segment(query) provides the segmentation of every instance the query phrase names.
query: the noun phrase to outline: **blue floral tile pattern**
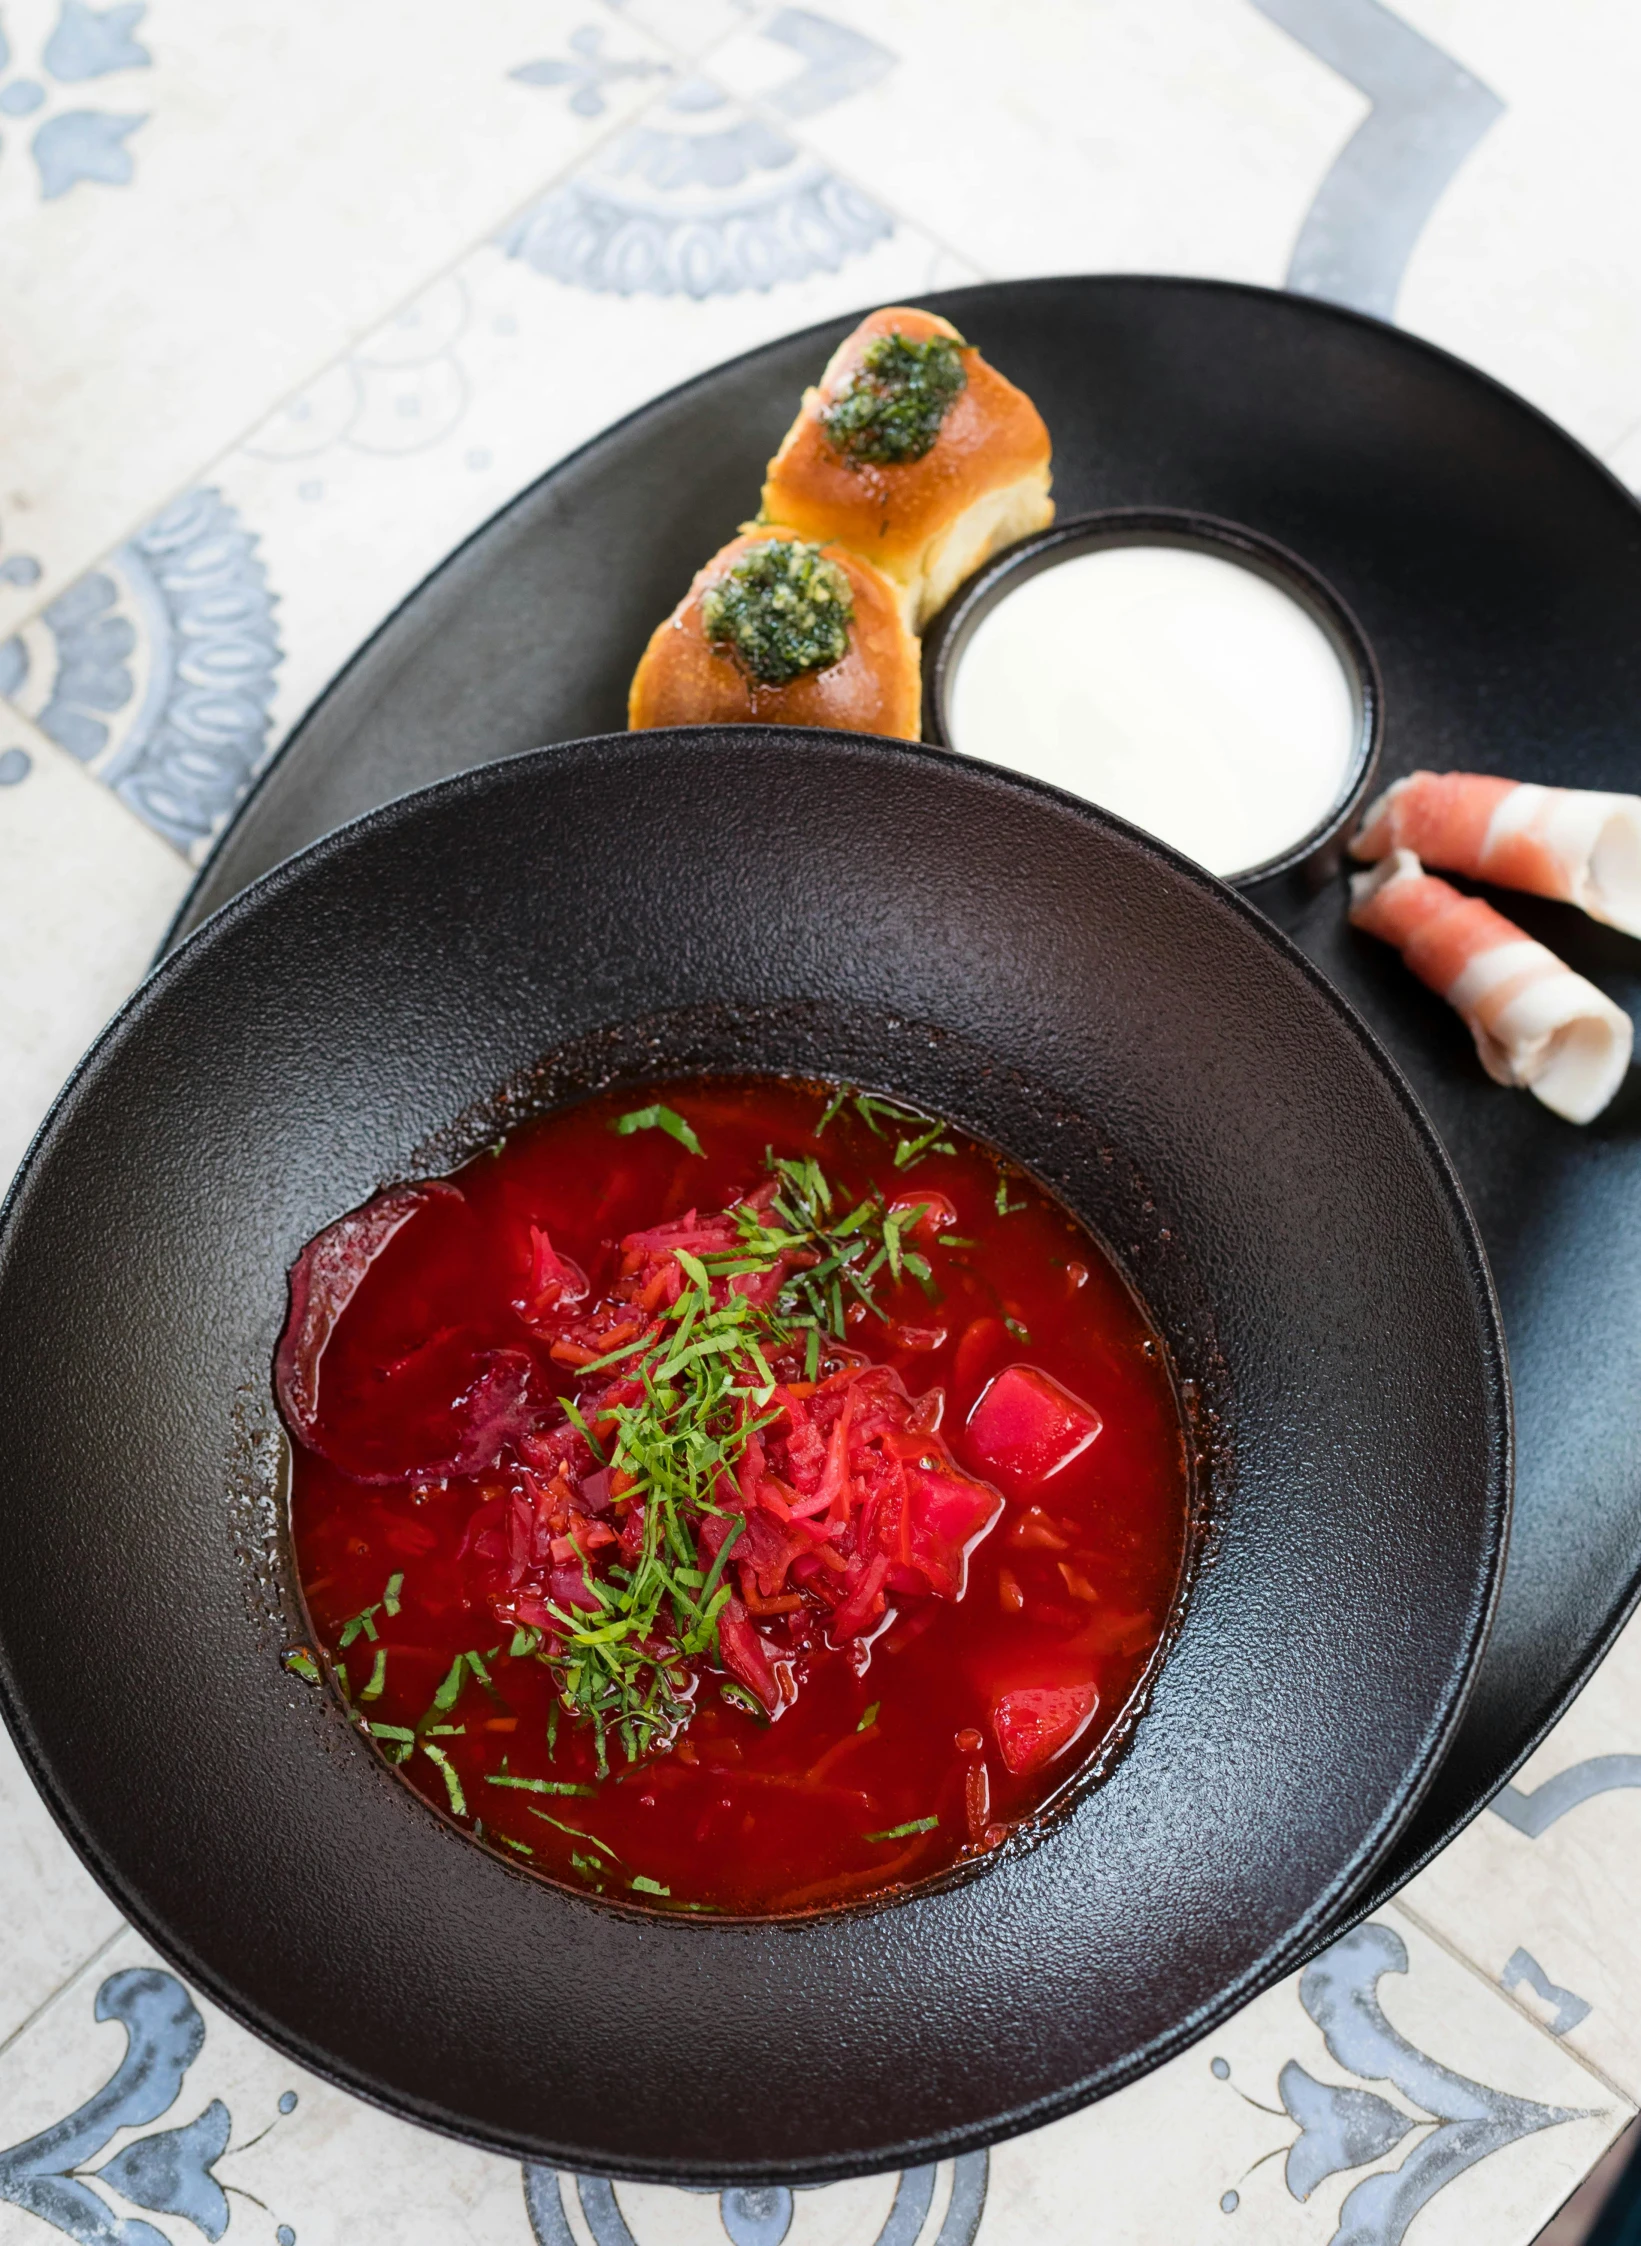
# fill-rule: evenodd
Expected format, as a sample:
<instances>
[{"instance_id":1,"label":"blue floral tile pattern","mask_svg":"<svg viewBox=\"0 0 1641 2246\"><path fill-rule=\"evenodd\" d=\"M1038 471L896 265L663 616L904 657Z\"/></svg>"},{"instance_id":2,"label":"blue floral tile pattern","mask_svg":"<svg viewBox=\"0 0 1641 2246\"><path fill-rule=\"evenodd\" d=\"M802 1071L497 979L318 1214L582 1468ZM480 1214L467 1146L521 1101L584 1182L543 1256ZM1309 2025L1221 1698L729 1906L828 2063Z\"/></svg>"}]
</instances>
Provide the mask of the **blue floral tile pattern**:
<instances>
[{"instance_id":1,"label":"blue floral tile pattern","mask_svg":"<svg viewBox=\"0 0 1641 2246\"><path fill-rule=\"evenodd\" d=\"M1548 2023L1551 2033L1560 2036L1568 2034L1591 2014L1592 2004L1571 1990L1552 1982L1536 1958L1524 1947L1518 1945L1506 1963L1500 1975L1501 1986L1507 1991L1526 1985L1552 2013Z\"/></svg>"},{"instance_id":2,"label":"blue floral tile pattern","mask_svg":"<svg viewBox=\"0 0 1641 2246\"><path fill-rule=\"evenodd\" d=\"M1473 2166L1524 2137L1591 2117L1585 2109L1546 2104L1488 2085L1428 2055L1388 2020L1378 1992L1384 1978L1411 1970L1407 1944L1393 1926L1380 1919L1354 1929L1310 1964L1297 1982L1300 2006L1320 2031L1328 2055L1354 2082L1325 2083L1294 2057L1282 2064L1276 2082L1282 2110L1299 2131L1284 2155L1283 2178L1291 2199L1306 2203L1328 2180L1370 2168L1414 2138L1412 2147L1398 2164L1363 2177L1347 2192L1327 2246L1400 2246L1420 2209ZM1234 2187L1221 2195L1221 2212L1236 2213L1242 2196ZM1220 2082L1230 2082L1231 2065L1217 2056L1210 2069ZM1402 2104L1363 2084L1382 2083L1399 2094ZM1247 2104L1270 2110L1240 2091Z\"/></svg>"},{"instance_id":3,"label":"blue floral tile pattern","mask_svg":"<svg viewBox=\"0 0 1641 2246\"><path fill-rule=\"evenodd\" d=\"M572 113L589 119L603 114L608 105L604 88L617 81L670 75L670 66L645 59L619 59L603 53L604 32L601 26L589 24L578 27L569 38L566 58L546 58L523 64L509 73L512 78L527 85L572 87L568 103Z\"/></svg>"},{"instance_id":4,"label":"blue floral tile pattern","mask_svg":"<svg viewBox=\"0 0 1641 2246\"><path fill-rule=\"evenodd\" d=\"M892 51L845 25L806 10L781 9L763 26L763 37L798 54L802 67L770 92L766 114L743 107L707 76L685 75L643 116L507 227L498 239L507 254L567 284L603 293L708 298L800 281L815 272L833 272L894 232L894 218L869 195L798 145L779 120L811 117L874 82L895 66ZM592 115L609 74L657 67L611 62L591 27L573 34L569 58L534 61L511 74L533 85L571 88L570 107Z\"/></svg>"},{"instance_id":5,"label":"blue floral tile pattern","mask_svg":"<svg viewBox=\"0 0 1641 2246\"><path fill-rule=\"evenodd\" d=\"M676 87L646 119L624 130L582 170L512 222L498 239L507 254L567 284L607 294L708 297L769 288L839 267L894 232L894 218L870 197L803 150L775 124L743 109L707 79L693 77Z\"/></svg>"},{"instance_id":6,"label":"blue floral tile pattern","mask_svg":"<svg viewBox=\"0 0 1641 2246\"><path fill-rule=\"evenodd\" d=\"M946 2163L907 2168L895 2180L892 2200L879 2225L851 2242L857 2246L973 2246L986 2208L990 2156L983 2151ZM525 2200L537 2246L578 2246L567 2208L572 2200L595 2246L668 2246L664 2236L652 2236L640 2218L634 2229L610 2179L527 2165L523 2172ZM783 2186L731 2188L701 2195L714 2198L725 2246L782 2246L792 2228L796 2206L794 2192Z\"/></svg>"},{"instance_id":7,"label":"blue floral tile pattern","mask_svg":"<svg viewBox=\"0 0 1641 2246\"><path fill-rule=\"evenodd\" d=\"M1370 98L1372 106L1321 184L1294 247L1286 285L1300 293L1331 299L1387 318L1393 315L1404 269L1432 211L1459 165L1504 111L1498 96L1378 0L1254 0L1254 5Z\"/></svg>"},{"instance_id":8,"label":"blue floral tile pattern","mask_svg":"<svg viewBox=\"0 0 1641 2246\"><path fill-rule=\"evenodd\" d=\"M33 718L47 736L86 765L151 827L185 852L207 840L241 797L269 747L272 702L282 655L271 592L255 538L215 488L203 487L174 501L114 553L45 607L36 625L0 646L0 691Z\"/></svg>"},{"instance_id":9,"label":"blue floral tile pattern","mask_svg":"<svg viewBox=\"0 0 1641 2246\"><path fill-rule=\"evenodd\" d=\"M1538 1838L1570 1811L1606 1793L1641 1787L1641 1753L1616 1753L1583 1759L1528 1792L1513 1784L1505 1786L1489 1807L1492 1813L1532 1840Z\"/></svg>"},{"instance_id":10,"label":"blue floral tile pattern","mask_svg":"<svg viewBox=\"0 0 1641 2246\"><path fill-rule=\"evenodd\" d=\"M146 113L73 107L57 109L34 129L28 144L36 168L42 201L56 200L82 181L115 186L130 184L136 168L128 137L147 121ZM58 16L40 51L40 69L57 85L76 85L115 73L151 67L152 55L132 34L146 13L146 0L125 0L100 11L83 0L62 0ZM0 82L0 117L19 118L35 115L51 101L49 89L38 76L24 75ZM0 26L0 76L14 59L4 30Z\"/></svg>"},{"instance_id":11,"label":"blue floral tile pattern","mask_svg":"<svg viewBox=\"0 0 1641 2246\"><path fill-rule=\"evenodd\" d=\"M188 1993L173 1975L153 1968L129 1968L111 1975L98 1990L95 2009L98 2020L118 2020L127 2030L127 2051L115 2072L97 2092L52 2127L0 2154L0 2198L48 2222L80 2246L169 2246L164 2236L140 2218L120 2218L95 2185L111 2186L125 2199L152 2211L182 2214L215 2242L229 2224L226 2198L210 2169L226 2148L230 2129L228 2110L215 2100L188 2126L133 2139L99 2170L81 2173L122 2127L142 2127L166 2112L180 2095L184 2077L205 2043L205 2023Z\"/></svg>"},{"instance_id":12,"label":"blue floral tile pattern","mask_svg":"<svg viewBox=\"0 0 1641 2246\"><path fill-rule=\"evenodd\" d=\"M793 120L814 116L876 83L893 69L897 58L891 50L852 27L805 9L781 8L762 29L765 39L791 49L802 61L802 69L769 92L768 104Z\"/></svg>"}]
</instances>

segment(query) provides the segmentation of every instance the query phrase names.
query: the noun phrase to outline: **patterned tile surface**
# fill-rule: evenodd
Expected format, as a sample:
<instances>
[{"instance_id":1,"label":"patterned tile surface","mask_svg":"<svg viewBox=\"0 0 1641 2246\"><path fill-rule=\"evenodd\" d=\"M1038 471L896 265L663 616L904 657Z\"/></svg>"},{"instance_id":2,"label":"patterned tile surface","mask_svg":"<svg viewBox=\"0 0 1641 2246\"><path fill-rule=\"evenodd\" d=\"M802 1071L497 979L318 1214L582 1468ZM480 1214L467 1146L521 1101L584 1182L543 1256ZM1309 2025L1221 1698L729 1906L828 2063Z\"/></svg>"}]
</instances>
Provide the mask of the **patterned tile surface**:
<instances>
[{"instance_id":1,"label":"patterned tile surface","mask_svg":"<svg viewBox=\"0 0 1641 2246\"><path fill-rule=\"evenodd\" d=\"M0 7L0 276L8 347L0 367L0 1176L8 1172L78 1053L139 977L200 856L298 715L373 626L442 555L541 470L644 397L751 344L852 305L990 275L1101 267L1219 274L1290 286L1393 316L1511 381L1641 485L1641 159L1630 123L1641 75L1641 19L1621 0L1399 0L819 0L507 0L454 14L431 3L260 13L210 0L4 0ZM422 2135L306 2077L192 1996L121 1922L60 1839L8 1746L0 1755L0 2246L191 2239L473 2241L509 2246L935 2246L1036 2239L1329 2241L1334 2246L1530 2239L1641 2101L1641 1953L1630 1905L1641 1829L1640 1624L1512 1788L1394 1907L1178 2062L1097 2109L968 2161L811 2193L671 2194L535 2172Z\"/></svg>"},{"instance_id":2,"label":"patterned tile surface","mask_svg":"<svg viewBox=\"0 0 1641 2246\"><path fill-rule=\"evenodd\" d=\"M0 1741L0 1890L5 1894L4 1967L0 1977L0 2048L44 2006L78 1968L121 1932L124 1922L68 1846L7 1737Z\"/></svg>"},{"instance_id":3,"label":"patterned tile surface","mask_svg":"<svg viewBox=\"0 0 1641 2246\"><path fill-rule=\"evenodd\" d=\"M435 0L394 7L257 11L194 0L95 9L78 0L10 0L4 19L13 69L0 91L6 148L0 158L0 289L28 348L7 351L0 393L9 464L0 513L7 539L38 565L40 577L0 584L0 630L20 616L33 590L53 593L184 484L205 462L521 203L673 68L652 40L614 17L593 24L585 53L571 47L589 12L572 0L495 0L468 13L459 39ZM580 73L568 102L516 73L555 57Z\"/></svg>"},{"instance_id":4,"label":"patterned tile surface","mask_svg":"<svg viewBox=\"0 0 1641 2246\"><path fill-rule=\"evenodd\" d=\"M1052 0L1004 11L978 9L965 36L936 36L929 0L848 0L828 13L908 62L863 80L857 93L810 118L803 130L825 154L992 275L1119 269L1212 274L1272 284L1280 283L1296 225L1336 150L1365 114L1364 98L1245 4L1186 0L1150 7L1106 0ZM721 50L715 65L738 92L777 101L792 83L769 41L750 30Z\"/></svg>"},{"instance_id":5,"label":"patterned tile surface","mask_svg":"<svg viewBox=\"0 0 1641 2246\"><path fill-rule=\"evenodd\" d=\"M1529 397L1598 453L1609 454L1636 424L1641 393L1641 290L1636 289L1636 212L1641 209L1641 145L1624 126L1641 72L1641 15L1580 0L1558 12L1556 38L1544 40L1534 11L1477 0L1418 0L1402 12L1507 101L1451 182L1411 254L1396 311L1401 322L1482 366Z\"/></svg>"},{"instance_id":6,"label":"patterned tile surface","mask_svg":"<svg viewBox=\"0 0 1641 2246\"><path fill-rule=\"evenodd\" d=\"M0 2054L0 2237L29 2238L25 2217L54 2223L72 2238L153 2246L145 2233L95 2227L122 2216L181 2244L191 2224L213 2239L238 2222L254 2235L323 2243L376 2234L408 2246L470 2240L500 2246L894 2246L1023 2246L1045 2237L1081 2237L1091 2205L1111 2246L1214 2239L1395 2241L1418 2216L1425 2245L1532 2234L1629 2121L1633 2108L1550 2038L1481 1989L1473 1974L1393 1908L1247 2010L1225 2031L1117 2099L988 2154L814 2191L677 2192L529 2169L419 2133L310 2078L198 1999L133 1932L108 1942Z\"/></svg>"},{"instance_id":7,"label":"patterned tile surface","mask_svg":"<svg viewBox=\"0 0 1641 2246\"><path fill-rule=\"evenodd\" d=\"M1641 1862L1641 1622L1638 1617L1558 1728L1481 1818L1406 1890L1405 1904L1422 1922L1469 1957L1519 2004L1637 2101L1641 2103L1641 1933L1635 1914L1636 1868Z\"/></svg>"},{"instance_id":8,"label":"patterned tile surface","mask_svg":"<svg viewBox=\"0 0 1641 2246\"><path fill-rule=\"evenodd\" d=\"M149 829L139 824L65 752L15 712L0 711L0 986L0 1166L9 1177L55 1092L85 1048L141 977L186 889L189 869Z\"/></svg>"},{"instance_id":9,"label":"patterned tile surface","mask_svg":"<svg viewBox=\"0 0 1641 2246\"><path fill-rule=\"evenodd\" d=\"M1249 2006L1228 2028L1112 2101L992 2153L997 2238L1011 2241L1087 2236L1092 2214L1103 2246L1153 2246L1153 2242L1330 2241L1335 2246L1380 2246L1412 2232L1419 2246L1530 2238L1629 2118L1630 2105L1530 2025L1478 2000L1474 1975L1393 1908L1345 1938L1303 1973Z\"/></svg>"}]
</instances>

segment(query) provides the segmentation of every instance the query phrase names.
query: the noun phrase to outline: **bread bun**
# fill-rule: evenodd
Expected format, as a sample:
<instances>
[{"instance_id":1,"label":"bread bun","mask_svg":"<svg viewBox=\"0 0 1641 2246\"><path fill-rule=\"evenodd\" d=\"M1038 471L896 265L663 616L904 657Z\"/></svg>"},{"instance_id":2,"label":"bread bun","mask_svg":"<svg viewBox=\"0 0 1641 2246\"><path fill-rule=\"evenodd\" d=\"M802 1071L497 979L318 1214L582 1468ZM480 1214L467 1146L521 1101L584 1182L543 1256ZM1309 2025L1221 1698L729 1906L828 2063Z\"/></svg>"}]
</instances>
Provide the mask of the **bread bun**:
<instances>
[{"instance_id":1,"label":"bread bun","mask_svg":"<svg viewBox=\"0 0 1641 2246\"><path fill-rule=\"evenodd\" d=\"M759 526L729 543L705 565L674 612L653 634L631 682L628 722L632 728L745 721L836 728L917 739L921 728L920 647L905 622L896 588L858 554L831 543L817 550L787 526ZM759 676L755 663L762 659L766 674L782 670L779 648L770 660L755 643L750 658L729 630L721 609L727 595L743 594L752 579L735 565L777 542L797 549L793 567L814 577L817 560L822 595L832 605L817 612L842 654L783 677ZM847 581L847 604L835 600L838 570ZM715 637L702 606L715 607L719 631ZM852 610L845 621L835 612L844 605Z\"/></svg>"},{"instance_id":2,"label":"bread bun","mask_svg":"<svg viewBox=\"0 0 1641 2246\"><path fill-rule=\"evenodd\" d=\"M762 514L808 539L831 541L862 555L900 587L908 625L918 631L989 554L1052 521L1049 436L1031 399L988 365L948 321L923 311L889 306L869 315L837 350L769 466ZM905 435L874 443L872 431L849 428L849 412L870 413L871 347L890 336L915 347L938 337L958 347L963 382L942 409L937 390L923 430L927 449L908 450Z\"/></svg>"}]
</instances>

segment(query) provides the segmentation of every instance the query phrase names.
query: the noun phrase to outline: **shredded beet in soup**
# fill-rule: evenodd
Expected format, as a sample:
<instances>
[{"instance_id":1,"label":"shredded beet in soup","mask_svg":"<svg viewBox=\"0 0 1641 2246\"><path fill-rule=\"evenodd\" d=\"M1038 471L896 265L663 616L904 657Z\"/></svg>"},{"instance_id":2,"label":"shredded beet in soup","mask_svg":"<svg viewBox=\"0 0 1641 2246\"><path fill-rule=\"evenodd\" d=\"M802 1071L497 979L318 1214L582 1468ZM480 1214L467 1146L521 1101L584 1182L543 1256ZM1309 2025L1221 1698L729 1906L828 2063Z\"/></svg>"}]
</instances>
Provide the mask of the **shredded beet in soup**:
<instances>
[{"instance_id":1,"label":"shredded beet in soup","mask_svg":"<svg viewBox=\"0 0 1641 2246\"><path fill-rule=\"evenodd\" d=\"M561 1884L662 1908L758 1914L815 1910L923 1881L1028 1829L1112 1732L1157 1650L1181 1579L1188 1518L1183 1430L1161 1344L1102 1248L1047 1194L956 1128L855 1090L776 1079L711 1080L599 1096L520 1128L449 1178L389 1190L315 1237L294 1267L275 1385L293 1445L292 1520L301 1580L318 1645L353 1718L405 1779L473 1835Z\"/></svg>"}]
</instances>

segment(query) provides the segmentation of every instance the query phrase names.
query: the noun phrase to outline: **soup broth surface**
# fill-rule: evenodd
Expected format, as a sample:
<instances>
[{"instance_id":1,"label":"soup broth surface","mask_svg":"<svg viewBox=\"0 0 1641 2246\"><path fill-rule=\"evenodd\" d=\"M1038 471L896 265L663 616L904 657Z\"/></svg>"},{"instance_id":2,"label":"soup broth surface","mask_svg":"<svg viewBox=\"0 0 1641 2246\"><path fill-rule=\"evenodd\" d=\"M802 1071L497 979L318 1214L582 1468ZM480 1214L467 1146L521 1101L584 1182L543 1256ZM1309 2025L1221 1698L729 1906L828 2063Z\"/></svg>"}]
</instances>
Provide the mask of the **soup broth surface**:
<instances>
[{"instance_id":1,"label":"soup broth surface","mask_svg":"<svg viewBox=\"0 0 1641 2246\"><path fill-rule=\"evenodd\" d=\"M293 1444L292 1521L300 1577L320 1656L355 1719L410 1786L519 1866L575 1888L662 1908L757 1914L813 1911L923 1881L1029 1827L1110 1737L1159 1647L1181 1579L1188 1515L1183 1429L1161 1343L1102 1248L1049 1195L963 1133L888 1102L790 1079L710 1079L601 1095L522 1127L444 1181L390 1191L319 1235L296 1266L276 1385Z\"/></svg>"}]
</instances>

